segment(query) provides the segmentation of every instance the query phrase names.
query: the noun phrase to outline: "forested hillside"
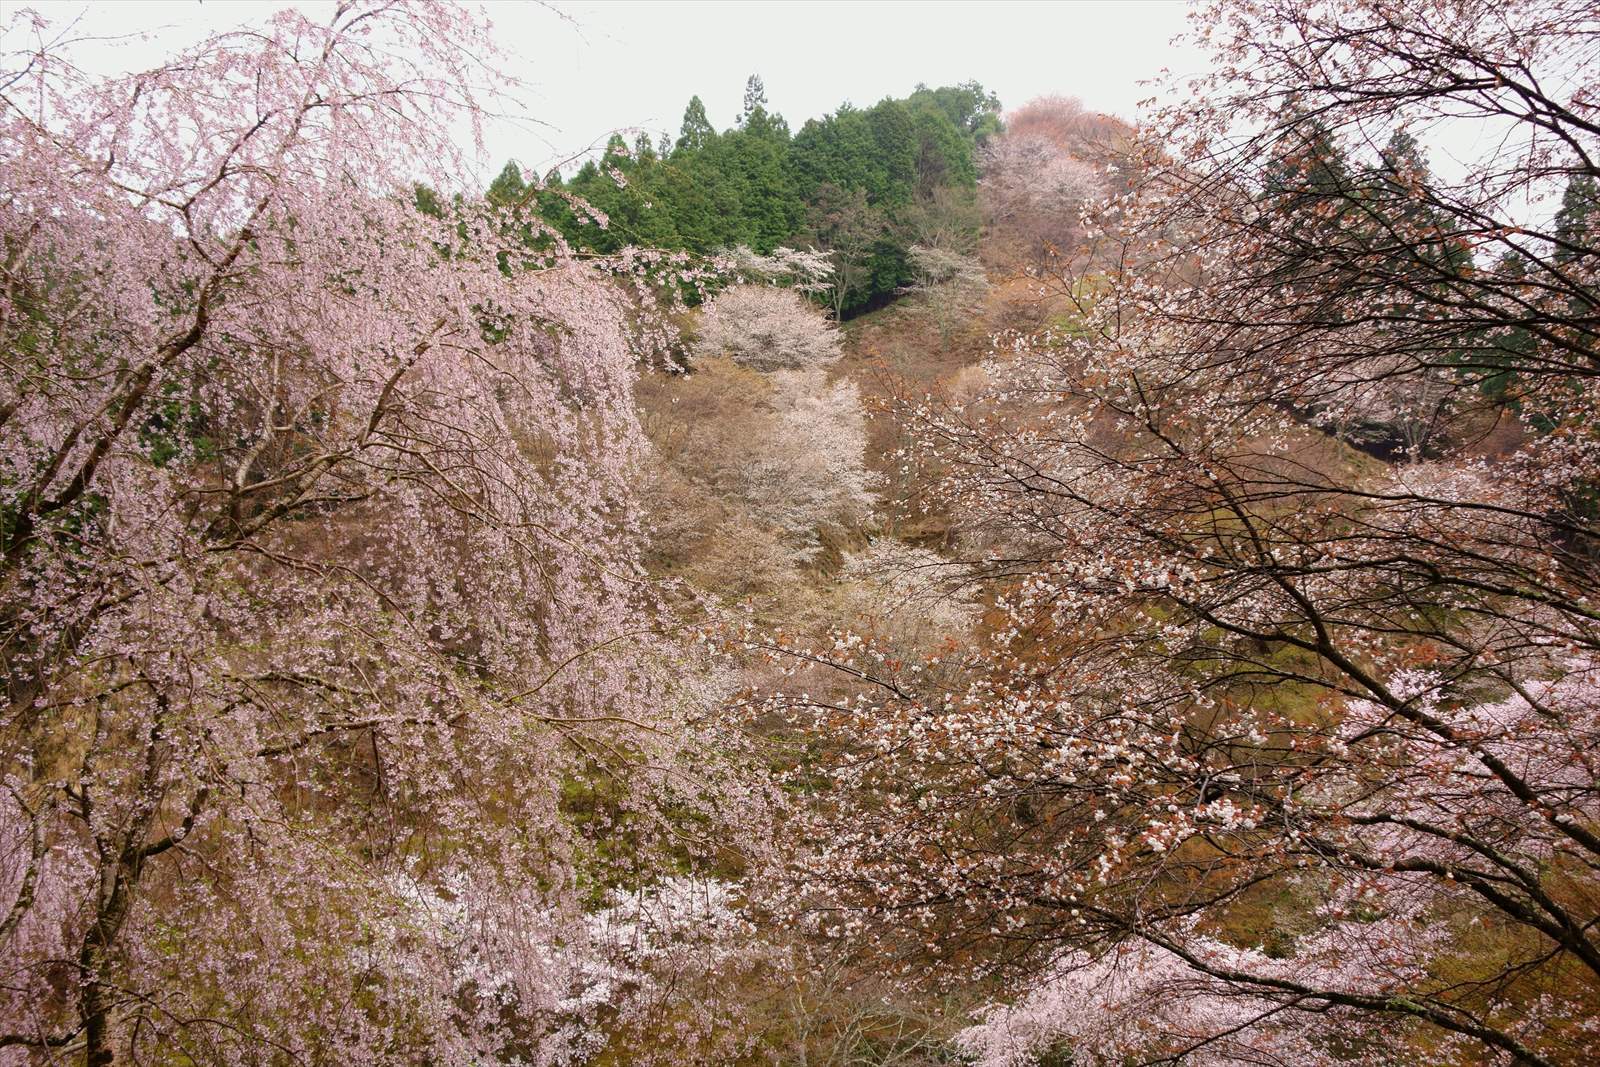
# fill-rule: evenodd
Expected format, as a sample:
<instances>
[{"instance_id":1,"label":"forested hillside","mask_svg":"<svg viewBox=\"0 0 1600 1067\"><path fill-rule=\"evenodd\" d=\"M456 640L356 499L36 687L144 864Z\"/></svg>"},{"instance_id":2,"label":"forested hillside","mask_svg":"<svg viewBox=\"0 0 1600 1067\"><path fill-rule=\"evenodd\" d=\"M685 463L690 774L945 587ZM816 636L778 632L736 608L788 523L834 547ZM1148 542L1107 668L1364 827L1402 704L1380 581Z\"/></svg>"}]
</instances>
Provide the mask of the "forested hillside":
<instances>
[{"instance_id":1,"label":"forested hillside","mask_svg":"<svg viewBox=\"0 0 1600 1067\"><path fill-rule=\"evenodd\" d=\"M792 129L751 76L739 116L720 130L695 96L676 139L617 134L566 175L482 161L461 137L517 100L503 36L465 6L355 1L208 36L145 71L100 77L80 62L81 32L30 12L0 12L0 659L0 1065L968 1065L972 1067L1586 1065L1600 1058L1600 20L1583 1L1197 4L1190 42L1210 58L1203 76L1168 79L1136 123L1059 95L1003 103L975 80L834 110Z\"/></svg>"},{"instance_id":2,"label":"forested hillside","mask_svg":"<svg viewBox=\"0 0 1600 1067\"><path fill-rule=\"evenodd\" d=\"M885 99L866 110L846 105L792 133L783 116L769 112L761 78L752 75L746 87L743 108L733 126L718 133L698 96L688 102L678 139L652 144L648 134L638 133L632 144L614 133L599 160L587 160L568 182L557 171L542 177L532 195L541 214L574 246L611 254L630 246L706 254L742 246L764 254L784 246L823 249L836 264L832 296L837 317L883 303L914 278L906 250L914 244L935 244L971 254L978 239L977 153L999 126L999 101L975 82L932 90L920 86L905 99ZM487 191L491 200L509 204L530 194L520 167L512 161ZM591 226L587 211L599 211L606 221L604 230ZM575 213L570 196L579 197L586 209Z\"/></svg>"}]
</instances>

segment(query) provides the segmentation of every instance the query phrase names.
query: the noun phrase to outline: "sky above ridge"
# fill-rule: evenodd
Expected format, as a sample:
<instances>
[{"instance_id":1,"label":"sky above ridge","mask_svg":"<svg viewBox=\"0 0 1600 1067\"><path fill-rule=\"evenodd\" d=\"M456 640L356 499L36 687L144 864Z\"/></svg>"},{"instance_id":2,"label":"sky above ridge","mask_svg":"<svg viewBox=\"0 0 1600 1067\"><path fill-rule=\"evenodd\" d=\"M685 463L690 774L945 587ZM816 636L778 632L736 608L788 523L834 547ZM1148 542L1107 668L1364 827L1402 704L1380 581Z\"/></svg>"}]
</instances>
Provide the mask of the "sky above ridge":
<instances>
[{"instance_id":1,"label":"sky above ridge","mask_svg":"<svg viewBox=\"0 0 1600 1067\"><path fill-rule=\"evenodd\" d=\"M602 143L613 129L677 132L688 97L698 93L719 130L735 122L748 74L762 75L771 108L784 115L794 129L846 101L866 107L886 96L905 96L919 81L932 86L975 80L997 93L1008 110L1048 93L1079 97L1091 109L1134 118L1138 102L1155 91L1142 83L1166 69L1188 74L1204 66L1197 52L1170 44L1185 28L1186 3L1175 1L1051 3L699 2L558 2L546 6L520 0L493 0L485 5L521 82L525 116L492 125L484 166L492 173L509 157L536 171ZM168 53L213 31L260 20L283 6L297 6L315 15L332 9L332 2L280 0L24 0L57 23L77 18L83 31L109 39L78 50L79 62L93 72L119 73L155 65Z\"/></svg>"}]
</instances>

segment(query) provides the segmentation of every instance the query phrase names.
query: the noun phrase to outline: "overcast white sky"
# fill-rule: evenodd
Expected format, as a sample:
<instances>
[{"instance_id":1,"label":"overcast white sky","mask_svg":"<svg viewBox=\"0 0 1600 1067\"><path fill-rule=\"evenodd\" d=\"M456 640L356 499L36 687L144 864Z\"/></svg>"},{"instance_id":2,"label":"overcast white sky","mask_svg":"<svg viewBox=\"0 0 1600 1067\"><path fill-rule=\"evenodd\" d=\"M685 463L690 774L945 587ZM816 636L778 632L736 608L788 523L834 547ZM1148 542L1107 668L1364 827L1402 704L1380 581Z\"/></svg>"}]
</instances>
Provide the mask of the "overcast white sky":
<instances>
[{"instance_id":1,"label":"overcast white sky","mask_svg":"<svg viewBox=\"0 0 1600 1067\"><path fill-rule=\"evenodd\" d=\"M1202 59L1169 43L1184 29L1186 4L1178 0L1126 0L1122 2L731 2L556 2L565 19L527 0L491 0L485 5L517 67L511 72L527 83L527 115L546 125L499 124L491 132L489 172L511 156L536 169L580 151L619 127L677 131L687 99L699 93L718 129L733 124L748 74L762 75L770 102L795 128L847 101L867 106L887 95L904 96L918 81L933 86L975 79L999 94L1007 109L1052 92L1077 96L1091 108L1133 118L1138 101L1153 91L1140 83L1168 67L1182 74L1199 68ZM85 66L110 73L154 65L166 52L214 30L257 20L293 0L23 0L56 21L82 16L81 28L100 36L144 35L79 52ZM300 0L297 5L313 13L331 9L331 2ZM0 8L20 6L16 0L0 0Z\"/></svg>"}]
</instances>

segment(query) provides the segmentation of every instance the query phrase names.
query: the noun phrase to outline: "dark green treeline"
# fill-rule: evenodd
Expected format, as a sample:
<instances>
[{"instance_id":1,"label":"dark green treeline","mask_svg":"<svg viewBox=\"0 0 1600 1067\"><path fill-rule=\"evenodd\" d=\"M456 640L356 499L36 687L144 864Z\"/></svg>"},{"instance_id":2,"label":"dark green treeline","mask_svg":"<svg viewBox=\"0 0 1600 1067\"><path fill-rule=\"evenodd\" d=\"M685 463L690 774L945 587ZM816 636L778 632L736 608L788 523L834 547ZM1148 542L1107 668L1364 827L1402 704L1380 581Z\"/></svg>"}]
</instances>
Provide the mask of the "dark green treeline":
<instances>
[{"instance_id":1,"label":"dark green treeline","mask_svg":"<svg viewBox=\"0 0 1600 1067\"><path fill-rule=\"evenodd\" d=\"M886 99L865 110L847 104L792 133L782 116L769 111L760 78L751 77L737 123L719 134L697 96L688 102L678 140L653 144L643 134L630 145L614 135L601 160L588 162L568 181L553 173L531 198L542 216L576 246L608 253L630 244L704 254L743 244L764 253L782 245L820 248L832 254L837 270L833 309L842 317L881 303L910 280L905 251L914 243L960 246L969 252L977 237L976 151L984 139L999 129L999 100L975 83L932 89L920 86L905 99ZM490 198L506 203L529 195L518 167L510 163L489 189ZM578 219L564 193L574 195L607 216L605 229Z\"/></svg>"}]
</instances>

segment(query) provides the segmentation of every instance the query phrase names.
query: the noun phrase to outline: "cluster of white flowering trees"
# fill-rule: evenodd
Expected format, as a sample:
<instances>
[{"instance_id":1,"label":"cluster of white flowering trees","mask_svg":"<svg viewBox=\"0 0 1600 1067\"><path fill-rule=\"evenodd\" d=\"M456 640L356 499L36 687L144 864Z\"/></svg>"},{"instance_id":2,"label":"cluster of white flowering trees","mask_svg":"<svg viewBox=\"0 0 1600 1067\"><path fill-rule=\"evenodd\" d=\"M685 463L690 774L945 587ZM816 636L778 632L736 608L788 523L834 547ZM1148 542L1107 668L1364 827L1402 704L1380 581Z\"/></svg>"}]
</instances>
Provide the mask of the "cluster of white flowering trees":
<instances>
[{"instance_id":1,"label":"cluster of white flowering trees","mask_svg":"<svg viewBox=\"0 0 1600 1067\"><path fill-rule=\"evenodd\" d=\"M736 739L713 732L703 715L722 696L713 673L659 634L670 625L642 583L631 475L644 447L634 408L628 274L648 256L601 264L578 260L551 231L526 241L527 220L468 196L430 215L412 202L419 179L446 196L471 182L450 132L477 118L490 34L452 5L342 2L327 23L290 11L253 30L209 38L156 69L105 81L84 80L54 29L26 12L12 17L0 91L0 637L7 705L0 726L0 1055L44 1062L479 1062L558 1059L575 1032L592 1042L594 1012L627 1013L645 979L597 979L608 946L584 911L600 887L631 885L740 841L722 819ZM677 1005L671 1022L710 1029L708 1011ZM759 796L738 795L739 825L759 823Z\"/></svg>"},{"instance_id":2,"label":"cluster of white flowering trees","mask_svg":"<svg viewBox=\"0 0 1600 1067\"><path fill-rule=\"evenodd\" d=\"M941 501L962 522L970 572L993 590L981 640L913 662L856 637L804 649L863 681L856 698L790 697L789 711L841 738L807 884L809 913L917 969L934 962L1016 976L1023 995L962 1038L986 1064L1020 1064L1057 1047L1077 1061L1587 1063L1600 1043L1600 743L1596 395L1600 237L1570 192L1600 175L1600 25L1591 4L1223 2L1198 13L1216 65L1147 129L1146 169L1115 217L1116 270L1057 280L1081 312L1072 329L1007 340L988 365L994 388L967 402L914 399L901 406L920 453L946 469ZM1375 366L1387 395L1428 393L1432 425L1400 463L1379 463L1341 444ZM1498 131L1470 173L1446 182L1391 163L1397 126L1427 129L1445 118ZM1517 213L1529 195L1550 205L1539 223ZM1511 425L1512 439L1486 451L1484 433ZM1331 169L1332 147L1362 168Z\"/></svg>"},{"instance_id":3,"label":"cluster of white flowering trees","mask_svg":"<svg viewBox=\"0 0 1600 1067\"><path fill-rule=\"evenodd\" d=\"M710 302L700 319L693 353L700 358L725 357L757 371L806 371L822 367L836 360L841 352L837 329L795 289L758 284L741 284L728 289Z\"/></svg>"},{"instance_id":4,"label":"cluster of white flowering trees","mask_svg":"<svg viewBox=\"0 0 1600 1067\"><path fill-rule=\"evenodd\" d=\"M743 283L727 289L710 302L701 317L693 350L698 360L721 357L767 375L771 391L764 403L771 410L760 431L727 444L723 476L728 492L746 502L759 522L779 530L801 559L810 559L818 549L817 531L830 526L862 524L868 519L873 501L873 483L864 461L866 442L865 415L857 385L847 377L829 381L829 371L841 356L838 329L797 288Z\"/></svg>"}]
</instances>

